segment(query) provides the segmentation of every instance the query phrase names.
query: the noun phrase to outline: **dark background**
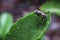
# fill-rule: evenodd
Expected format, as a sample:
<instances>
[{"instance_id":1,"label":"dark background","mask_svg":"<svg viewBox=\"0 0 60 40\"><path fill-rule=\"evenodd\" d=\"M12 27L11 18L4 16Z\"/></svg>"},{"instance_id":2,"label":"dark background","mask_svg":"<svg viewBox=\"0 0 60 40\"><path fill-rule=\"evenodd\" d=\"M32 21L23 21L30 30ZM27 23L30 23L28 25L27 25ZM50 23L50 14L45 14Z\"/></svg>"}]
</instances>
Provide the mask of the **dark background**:
<instances>
[{"instance_id":1,"label":"dark background","mask_svg":"<svg viewBox=\"0 0 60 40\"><path fill-rule=\"evenodd\" d=\"M13 14L14 16L14 22L20 17L24 15L26 13L32 11L36 9L38 9L38 8L41 4L45 2L45 0L0 0L0 6L1 4L0 8L0 12L9 12Z\"/></svg>"}]
</instances>

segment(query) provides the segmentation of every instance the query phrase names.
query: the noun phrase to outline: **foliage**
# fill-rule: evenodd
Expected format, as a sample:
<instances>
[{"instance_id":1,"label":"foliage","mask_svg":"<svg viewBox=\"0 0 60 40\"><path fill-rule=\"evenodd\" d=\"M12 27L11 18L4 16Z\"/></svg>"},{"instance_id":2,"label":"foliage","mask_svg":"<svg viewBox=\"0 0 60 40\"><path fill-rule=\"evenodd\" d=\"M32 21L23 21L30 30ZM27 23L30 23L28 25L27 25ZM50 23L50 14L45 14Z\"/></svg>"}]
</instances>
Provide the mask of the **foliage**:
<instances>
[{"instance_id":1,"label":"foliage","mask_svg":"<svg viewBox=\"0 0 60 40\"><path fill-rule=\"evenodd\" d=\"M4 38L5 36L9 31L13 23L13 18L11 14L7 12L5 12L1 14L0 17L0 38Z\"/></svg>"}]
</instances>

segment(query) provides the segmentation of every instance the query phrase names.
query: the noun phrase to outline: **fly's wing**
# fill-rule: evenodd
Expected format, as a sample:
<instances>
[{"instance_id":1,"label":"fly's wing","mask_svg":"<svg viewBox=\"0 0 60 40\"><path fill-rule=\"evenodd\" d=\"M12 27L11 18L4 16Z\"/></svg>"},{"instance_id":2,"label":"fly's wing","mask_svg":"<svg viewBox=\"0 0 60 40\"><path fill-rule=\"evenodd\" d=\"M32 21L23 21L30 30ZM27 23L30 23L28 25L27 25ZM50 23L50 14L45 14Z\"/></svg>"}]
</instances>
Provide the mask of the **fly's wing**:
<instances>
[{"instance_id":1,"label":"fly's wing","mask_svg":"<svg viewBox=\"0 0 60 40\"><path fill-rule=\"evenodd\" d=\"M50 20L47 21L46 19L48 18L45 19L41 18L41 17L36 15L36 14L33 13L35 12L32 12L23 17L18 20L12 27L9 33L5 38L4 40L36 40L41 39L42 36L48 27L48 26L50 22ZM45 22L46 20L46 24ZM49 22L48 23L48 21L49 21ZM44 25L46 26L43 26Z\"/></svg>"},{"instance_id":2,"label":"fly's wing","mask_svg":"<svg viewBox=\"0 0 60 40\"><path fill-rule=\"evenodd\" d=\"M45 11L43 12L48 12L48 11L52 13L53 14L59 15L60 17L60 1L56 0L58 1L49 1L45 2L42 6L41 4L40 10Z\"/></svg>"}]
</instances>

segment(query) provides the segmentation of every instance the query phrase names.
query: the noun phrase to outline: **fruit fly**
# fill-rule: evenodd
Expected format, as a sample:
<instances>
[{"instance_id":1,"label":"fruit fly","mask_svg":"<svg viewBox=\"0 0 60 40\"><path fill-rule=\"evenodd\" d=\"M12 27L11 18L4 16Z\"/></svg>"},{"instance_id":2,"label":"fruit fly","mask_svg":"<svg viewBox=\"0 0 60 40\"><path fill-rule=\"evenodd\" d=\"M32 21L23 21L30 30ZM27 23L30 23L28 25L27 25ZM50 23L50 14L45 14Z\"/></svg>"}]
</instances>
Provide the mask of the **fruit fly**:
<instances>
[{"instance_id":1,"label":"fruit fly","mask_svg":"<svg viewBox=\"0 0 60 40\"><path fill-rule=\"evenodd\" d=\"M34 10L35 14L38 14L36 15L43 17L41 18L46 18L47 15L43 12L39 10Z\"/></svg>"}]
</instances>

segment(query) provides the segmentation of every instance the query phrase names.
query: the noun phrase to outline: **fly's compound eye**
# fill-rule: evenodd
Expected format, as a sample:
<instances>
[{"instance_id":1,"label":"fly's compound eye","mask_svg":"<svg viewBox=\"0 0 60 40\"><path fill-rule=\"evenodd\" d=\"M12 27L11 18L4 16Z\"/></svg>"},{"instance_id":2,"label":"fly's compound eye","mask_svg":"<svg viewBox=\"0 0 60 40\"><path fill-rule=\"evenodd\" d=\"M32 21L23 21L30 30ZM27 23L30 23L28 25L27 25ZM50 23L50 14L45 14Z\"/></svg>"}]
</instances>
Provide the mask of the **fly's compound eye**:
<instances>
[{"instance_id":1,"label":"fly's compound eye","mask_svg":"<svg viewBox=\"0 0 60 40\"><path fill-rule=\"evenodd\" d=\"M43 12L38 10L34 10L34 13L37 15L43 17L41 18L46 18L46 14Z\"/></svg>"}]
</instances>

